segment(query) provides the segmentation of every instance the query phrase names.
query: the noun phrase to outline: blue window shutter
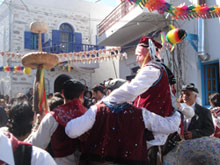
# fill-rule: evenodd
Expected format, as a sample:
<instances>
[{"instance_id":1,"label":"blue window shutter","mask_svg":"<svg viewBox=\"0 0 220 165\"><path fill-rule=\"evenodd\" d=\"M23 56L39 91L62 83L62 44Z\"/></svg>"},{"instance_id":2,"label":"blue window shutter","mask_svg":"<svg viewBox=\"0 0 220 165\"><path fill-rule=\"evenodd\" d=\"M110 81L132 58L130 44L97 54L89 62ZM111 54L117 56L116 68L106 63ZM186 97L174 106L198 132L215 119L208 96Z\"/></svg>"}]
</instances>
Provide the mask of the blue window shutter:
<instances>
[{"instance_id":1,"label":"blue window shutter","mask_svg":"<svg viewBox=\"0 0 220 165\"><path fill-rule=\"evenodd\" d=\"M74 39L75 43L74 41L75 48L76 53L77 52L82 51L82 34L80 33L75 32L74 35Z\"/></svg>"},{"instance_id":2,"label":"blue window shutter","mask_svg":"<svg viewBox=\"0 0 220 165\"><path fill-rule=\"evenodd\" d=\"M32 32L28 31L25 31L24 36L24 48L27 49L32 49L33 45L32 47Z\"/></svg>"},{"instance_id":3,"label":"blue window shutter","mask_svg":"<svg viewBox=\"0 0 220 165\"><path fill-rule=\"evenodd\" d=\"M45 34L43 34L41 35L42 39L41 37L42 41L42 46L44 44L45 38Z\"/></svg>"},{"instance_id":4,"label":"blue window shutter","mask_svg":"<svg viewBox=\"0 0 220 165\"><path fill-rule=\"evenodd\" d=\"M75 43L78 44L82 44L82 34L80 33L75 32L74 34L75 38Z\"/></svg>"},{"instance_id":5,"label":"blue window shutter","mask_svg":"<svg viewBox=\"0 0 220 165\"><path fill-rule=\"evenodd\" d=\"M60 31L58 30L52 30L52 42L53 52L55 53L59 53L60 51Z\"/></svg>"},{"instance_id":6,"label":"blue window shutter","mask_svg":"<svg viewBox=\"0 0 220 165\"><path fill-rule=\"evenodd\" d=\"M42 47L43 51L48 52L52 51L49 49L51 49L51 45L50 44L51 40L49 40L45 42Z\"/></svg>"}]
</instances>

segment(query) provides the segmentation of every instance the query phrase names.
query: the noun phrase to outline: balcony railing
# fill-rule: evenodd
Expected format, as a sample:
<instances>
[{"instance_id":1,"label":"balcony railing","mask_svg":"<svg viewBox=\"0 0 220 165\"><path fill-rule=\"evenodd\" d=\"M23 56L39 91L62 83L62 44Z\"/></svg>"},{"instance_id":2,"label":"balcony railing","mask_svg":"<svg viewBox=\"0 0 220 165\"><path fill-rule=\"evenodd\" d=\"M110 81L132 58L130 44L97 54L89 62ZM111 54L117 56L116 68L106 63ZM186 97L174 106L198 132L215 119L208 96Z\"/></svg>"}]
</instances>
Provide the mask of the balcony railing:
<instances>
[{"instance_id":1,"label":"balcony railing","mask_svg":"<svg viewBox=\"0 0 220 165\"><path fill-rule=\"evenodd\" d=\"M100 36L110 28L121 19L126 15L133 9L138 5L136 5L132 4L126 1L125 1L121 3L104 19L98 26L98 36Z\"/></svg>"},{"instance_id":2,"label":"balcony railing","mask_svg":"<svg viewBox=\"0 0 220 165\"><path fill-rule=\"evenodd\" d=\"M61 42L60 44L56 45L52 45L52 41L50 40L48 40L48 41L44 43L42 47L43 51L53 53L64 53L75 52L86 51L95 50L104 49L104 46L93 45L89 44L79 44L67 42Z\"/></svg>"}]
</instances>

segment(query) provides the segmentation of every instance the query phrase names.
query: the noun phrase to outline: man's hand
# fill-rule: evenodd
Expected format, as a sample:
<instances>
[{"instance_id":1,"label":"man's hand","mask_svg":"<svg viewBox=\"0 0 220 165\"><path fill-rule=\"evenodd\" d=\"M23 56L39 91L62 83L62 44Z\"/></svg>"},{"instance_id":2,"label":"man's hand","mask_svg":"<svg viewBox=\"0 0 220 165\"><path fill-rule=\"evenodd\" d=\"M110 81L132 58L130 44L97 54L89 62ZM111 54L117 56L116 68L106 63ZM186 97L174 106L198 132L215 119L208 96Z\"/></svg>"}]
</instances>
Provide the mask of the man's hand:
<instances>
[{"instance_id":1,"label":"man's hand","mask_svg":"<svg viewBox=\"0 0 220 165\"><path fill-rule=\"evenodd\" d=\"M187 139L192 139L192 132L190 131L185 131L184 134L184 139L189 140Z\"/></svg>"}]
</instances>

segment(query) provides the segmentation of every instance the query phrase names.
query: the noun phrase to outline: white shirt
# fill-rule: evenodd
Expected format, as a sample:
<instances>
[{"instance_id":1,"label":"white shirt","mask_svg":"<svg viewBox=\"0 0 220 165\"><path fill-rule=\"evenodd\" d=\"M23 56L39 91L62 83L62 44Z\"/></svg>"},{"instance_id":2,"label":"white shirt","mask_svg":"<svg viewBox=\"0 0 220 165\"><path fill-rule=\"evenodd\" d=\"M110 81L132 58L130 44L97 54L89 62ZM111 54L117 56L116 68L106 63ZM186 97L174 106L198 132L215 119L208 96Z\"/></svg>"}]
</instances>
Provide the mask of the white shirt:
<instances>
[{"instance_id":1,"label":"white shirt","mask_svg":"<svg viewBox=\"0 0 220 165\"><path fill-rule=\"evenodd\" d=\"M190 124L192 118L186 118L188 119L184 120L184 130L187 131ZM193 109L194 113L195 116L195 109L194 111L195 106L195 102L193 105L187 107L191 107Z\"/></svg>"},{"instance_id":2,"label":"white shirt","mask_svg":"<svg viewBox=\"0 0 220 165\"><path fill-rule=\"evenodd\" d=\"M153 144L151 145L164 145L169 134L178 131L181 119L180 118L180 114L176 111L172 116L168 117L162 117L145 109L146 108L142 108L142 114L145 126L145 128L150 129L148 130L153 131L154 137L154 141L147 141ZM66 134L71 138L76 138L80 136L92 128L95 122L97 109L96 105L92 105L85 114L68 122L65 129Z\"/></svg>"},{"instance_id":3,"label":"white shirt","mask_svg":"<svg viewBox=\"0 0 220 165\"><path fill-rule=\"evenodd\" d=\"M0 160L1 160L10 165L14 165L14 158L12 150L11 141L4 135L0 132ZM45 151L37 147L33 146L32 147L31 164L32 165L56 165L56 164L53 158Z\"/></svg>"},{"instance_id":4,"label":"white shirt","mask_svg":"<svg viewBox=\"0 0 220 165\"><path fill-rule=\"evenodd\" d=\"M39 147L43 149L47 149L46 148L50 142L51 141L51 137L56 130L59 124L55 119L49 112L48 114L46 114L41 122L41 123L37 131L33 133L32 138L30 142L35 146ZM72 165L77 164L76 162L78 161L75 157L74 153L65 157L54 158L57 164L60 165Z\"/></svg>"},{"instance_id":5,"label":"white shirt","mask_svg":"<svg viewBox=\"0 0 220 165\"><path fill-rule=\"evenodd\" d=\"M153 84L155 82L159 79L161 72L160 74L160 69L156 68L152 66L144 66L140 71L135 77L135 78L130 81L132 82L127 82L123 84L120 88L114 90L109 96L109 100L114 103L119 104L127 102L131 102L135 100L137 97L138 96L148 90ZM104 100L106 100L105 98Z\"/></svg>"},{"instance_id":6,"label":"white shirt","mask_svg":"<svg viewBox=\"0 0 220 165\"><path fill-rule=\"evenodd\" d=\"M156 68L153 66L144 66L140 71L135 77L135 78L130 81L132 82L127 82L123 84L120 88L116 89L107 97L103 99L103 101L112 102L112 103L121 104L126 102L130 102L134 101L137 97L149 89L159 78L161 73L160 69ZM174 109L177 109L176 103L176 99L174 95L172 94L171 89L170 89L172 105Z\"/></svg>"},{"instance_id":7,"label":"white shirt","mask_svg":"<svg viewBox=\"0 0 220 165\"><path fill-rule=\"evenodd\" d=\"M10 140L0 131L0 160L1 160L8 164L13 165L14 165L14 158L11 144Z\"/></svg>"},{"instance_id":8,"label":"white shirt","mask_svg":"<svg viewBox=\"0 0 220 165\"><path fill-rule=\"evenodd\" d=\"M40 148L33 146L32 147L32 152L31 165L57 165L57 164L51 156L51 155L44 150Z\"/></svg>"}]
</instances>

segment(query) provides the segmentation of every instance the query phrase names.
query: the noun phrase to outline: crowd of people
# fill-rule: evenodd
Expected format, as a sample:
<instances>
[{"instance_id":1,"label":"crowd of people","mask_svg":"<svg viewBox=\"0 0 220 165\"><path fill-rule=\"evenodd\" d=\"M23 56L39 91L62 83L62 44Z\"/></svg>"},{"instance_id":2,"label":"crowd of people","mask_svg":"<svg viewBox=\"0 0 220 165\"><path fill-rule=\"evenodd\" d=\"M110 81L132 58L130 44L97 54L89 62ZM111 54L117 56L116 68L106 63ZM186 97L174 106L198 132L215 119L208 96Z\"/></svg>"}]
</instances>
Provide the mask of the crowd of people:
<instances>
[{"instance_id":1,"label":"crowd of people","mask_svg":"<svg viewBox=\"0 0 220 165\"><path fill-rule=\"evenodd\" d=\"M130 82L122 79L110 79L93 87L90 92L80 81L69 78L64 81L60 87L61 91L48 95L48 103L50 111L46 114L37 114L32 110L33 90L31 88L27 94L19 94L13 99L9 100L9 97L1 97L0 100L0 165L4 163L9 164L52 164L64 165L81 164L91 165L96 164L130 164L134 165L149 164L151 165L163 163L163 156L173 149L178 141L195 139L203 137L220 137L220 93L211 94L209 98L211 109L203 107L197 103L197 99L199 91L193 83L182 86L181 95L178 99L174 95L170 86L175 83L174 75L163 63L158 61L157 54L161 46L158 42L151 38L143 36L138 44L135 52L137 61L140 65L140 69L135 77ZM151 49L155 48L155 53Z\"/></svg>"}]
</instances>

